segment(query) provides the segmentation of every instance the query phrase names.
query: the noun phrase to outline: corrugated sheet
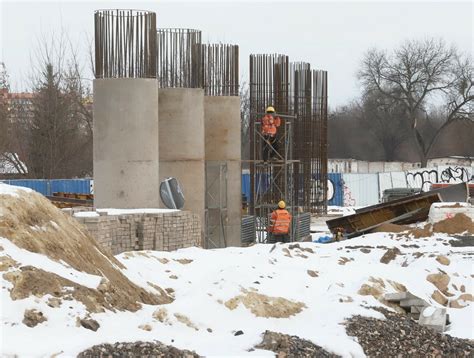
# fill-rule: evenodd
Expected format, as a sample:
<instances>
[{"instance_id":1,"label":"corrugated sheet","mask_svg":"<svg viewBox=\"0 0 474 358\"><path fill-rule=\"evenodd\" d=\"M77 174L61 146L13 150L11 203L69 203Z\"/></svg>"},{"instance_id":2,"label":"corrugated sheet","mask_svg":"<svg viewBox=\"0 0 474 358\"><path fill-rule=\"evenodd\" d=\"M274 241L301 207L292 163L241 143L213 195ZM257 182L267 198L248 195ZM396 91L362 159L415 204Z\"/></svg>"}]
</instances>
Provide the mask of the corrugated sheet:
<instances>
[{"instance_id":1,"label":"corrugated sheet","mask_svg":"<svg viewBox=\"0 0 474 358\"><path fill-rule=\"evenodd\" d=\"M44 179L15 179L13 180L5 180L1 181L10 185L25 187L32 189L44 195L51 195L55 192L65 192L72 193L91 194L91 179L54 179L50 180Z\"/></svg>"},{"instance_id":2,"label":"corrugated sheet","mask_svg":"<svg viewBox=\"0 0 474 358\"><path fill-rule=\"evenodd\" d=\"M366 206L378 204L379 200L379 189L378 174L342 174L343 186L344 206Z\"/></svg>"},{"instance_id":3,"label":"corrugated sheet","mask_svg":"<svg viewBox=\"0 0 474 358\"><path fill-rule=\"evenodd\" d=\"M256 217L247 215L242 217L241 228L241 239L242 243L251 244L249 243L255 242L256 238L256 233L255 218Z\"/></svg>"},{"instance_id":4,"label":"corrugated sheet","mask_svg":"<svg viewBox=\"0 0 474 358\"><path fill-rule=\"evenodd\" d=\"M250 200L250 174L246 173L244 173L243 175L242 173L242 178L241 182L242 188L242 192L246 197L248 203Z\"/></svg>"},{"instance_id":5,"label":"corrugated sheet","mask_svg":"<svg viewBox=\"0 0 474 358\"><path fill-rule=\"evenodd\" d=\"M311 214L308 212L303 212L305 213L300 213L294 216L293 217L292 223L293 231L293 241L299 241L311 235L310 230L311 218Z\"/></svg>"}]
</instances>

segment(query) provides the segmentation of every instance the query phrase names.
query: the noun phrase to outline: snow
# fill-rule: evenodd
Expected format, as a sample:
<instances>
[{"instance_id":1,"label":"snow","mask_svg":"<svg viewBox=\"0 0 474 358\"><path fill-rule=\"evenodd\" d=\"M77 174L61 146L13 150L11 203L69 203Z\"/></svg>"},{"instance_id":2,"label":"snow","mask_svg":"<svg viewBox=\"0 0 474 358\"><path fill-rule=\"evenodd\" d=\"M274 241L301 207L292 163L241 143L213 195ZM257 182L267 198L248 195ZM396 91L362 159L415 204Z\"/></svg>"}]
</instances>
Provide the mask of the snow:
<instances>
[{"instance_id":1,"label":"snow","mask_svg":"<svg viewBox=\"0 0 474 358\"><path fill-rule=\"evenodd\" d=\"M428 317L433 316L431 315L435 312L436 308L431 306L426 308L425 308L422 313L424 317Z\"/></svg>"},{"instance_id":2,"label":"snow","mask_svg":"<svg viewBox=\"0 0 474 358\"><path fill-rule=\"evenodd\" d=\"M79 217L83 218L90 217L97 217L101 216L95 211L81 211L83 212L78 212L74 213L74 217Z\"/></svg>"},{"instance_id":3,"label":"snow","mask_svg":"<svg viewBox=\"0 0 474 358\"><path fill-rule=\"evenodd\" d=\"M25 187L13 186L5 184L0 182L0 195L9 195L13 196L18 197L18 192L22 191L25 192L31 192L34 190Z\"/></svg>"},{"instance_id":4,"label":"snow","mask_svg":"<svg viewBox=\"0 0 474 358\"><path fill-rule=\"evenodd\" d=\"M11 301L7 289L12 285L2 278L2 309L1 316L3 340L0 355L37 356L49 356L58 353L60 357L73 356L93 345L108 342L144 340L149 341L158 340L178 348L194 350L202 356L274 356L269 352L249 349L260 342L262 332L269 330L295 335L312 341L329 351L344 357L363 357L364 353L355 338L347 336L343 323L346 319L357 314L383 319L382 314L369 308L383 305L371 296L363 296L357 293L363 284L373 285L369 278L383 279L386 292L395 292L389 280L405 285L410 292L426 301L434 307L441 307L431 297L435 287L425 279L428 274L443 271L450 275L449 291L454 293L453 300L461 293L452 287L465 285L467 292L473 292L472 247L453 247L446 243L452 238L441 234L429 238L415 239L405 238L397 239L389 233L375 233L345 241L329 244L299 243L301 248L312 249L314 253L293 248L288 244L267 245L260 244L247 248L232 248L209 250L189 248L171 252L147 251L124 253L115 257L126 267L122 271L130 280L154 293L149 283L174 290L175 300L170 304L158 306L145 305L137 312L106 312L90 315L101 324L99 330L94 332L76 326L76 317L85 317L86 311L82 304L75 301L64 301L58 309L46 306L47 297ZM241 304L233 311L221 303L241 294L243 290L258 290L258 293L304 303L307 307L299 313L288 318L257 317ZM19 262L40 267L92 288L98 284L95 276L85 274L40 255L21 250L4 238L0 242L0 255L8 255ZM445 334L470 339L474 339L473 320L474 310L472 302L467 302L463 309L446 308L453 324ZM24 309L38 308L49 320L32 329L22 324ZM381 263L380 259L388 248L397 247L403 253L388 264ZM168 311L168 320L164 322L153 319L152 314L161 307ZM197 327L197 331L178 321L174 314L186 315ZM436 260L436 255L445 255L451 260L450 265L444 266ZM148 323L153 329L148 332L137 327ZM368 253L361 252L356 246L372 247ZM317 271L318 277L308 275L307 270ZM242 330L244 335L234 336L236 330ZM416 253L425 253L422 257L416 258ZM29 344L25 344L24 337L28 337ZM186 264L182 259L193 260Z\"/></svg>"},{"instance_id":5,"label":"snow","mask_svg":"<svg viewBox=\"0 0 474 358\"><path fill-rule=\"evenodd\" d=\"M108 215L117 215L138 214L146 214L167 213L176 212L180 210L172 209L168 209L150 208L128 209L107 208L105 209L97 209L96 211L99 213L105 213Z\"/></svg>"},{"instance_id":6,"label":"snow","mask_svg":"<svg viewBox=\"0 0 474 358\"><path fill-rule=\"evenodd\" d=\"M55 273L57 275L81 285L95 289L99 284L101 280L101 277L76 270L63 262L61 263L54 261L43 255L31 252L18 247L8 240L4 238L0 237L0 245L4 250L0 252L0 257L7 254L10 258L23 265L30 265L42 270Z\"/></svg>"}]
</instances>

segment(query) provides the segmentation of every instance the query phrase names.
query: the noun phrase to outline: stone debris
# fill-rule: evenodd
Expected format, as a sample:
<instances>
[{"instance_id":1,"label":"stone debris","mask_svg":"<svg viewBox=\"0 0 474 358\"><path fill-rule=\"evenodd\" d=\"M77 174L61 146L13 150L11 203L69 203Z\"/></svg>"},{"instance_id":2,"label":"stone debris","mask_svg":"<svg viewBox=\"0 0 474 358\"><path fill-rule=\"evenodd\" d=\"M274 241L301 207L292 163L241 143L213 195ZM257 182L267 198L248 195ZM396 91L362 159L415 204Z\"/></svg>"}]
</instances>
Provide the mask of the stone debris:
<instances>
[{"instance_id":1,"label":"stone debris","mask_svg":"<svg viewBox=\"0 0 474 358\"><path fill-rule=\"evenodd\" d=\"M27 326L30 327L34 327L39 324L43 322L47 321L47 319L43 314L42 312L35 309L28 309L30 310L25 310L24 314L24 318L22 322Z\"/></svg>"},{"instance_id":2,"label":"stone debris","mask_svg":"<svg viewBox=\"0 0 474 358\"><path fill-rule=\"evenodd\" d=\"M346 324L346 331L348 335L355 337L368 357L472 357L474 350L474 343L466 339L455 338L448 335L442 334L418 324L412 319L404 315L391 312L383 308L373 308L385 315L386 319L384 320L360 316L354 316L349 319Z\"/></svg>"},{"instance_id":3,"label":"stone debris","mask_svg":"<svg viewBox=\"0 0 474 358\"><path fill-rule=\"evenodd\" d=\"M263 334L262 342L255 346L255 348L274 352L278 358L292 358L307 357L330 358L340 357L328 352L321 347L307 340L297 337L266 330Z\"/></svg>"},{"instance_id":4,"label":"stone debris","mask_svg":"<svg viewBox=\"0 0 474 358\"><path fill-rule=\"evenodd\" d=\"M100 326L98 322L96 320L90 319L82 319L79 321L81 326L87 329L94 331L94 332L97 331Z\"/></svg>"},{"instance_id":5,"label":"stone debris","mask_svg":"<svg viewBox=\"0 0 474 358\"><path fill-rule=\"evenodd\" d=\"M307 270L307 274L312 277L317 277L319 276L317 271L311 270Z\"/></svg>"},{"instance_id":6,"label":"stone debris","mask_svg":"<svg viewBox=\"0 0 474 358\"><path fill-rule=\"evenodd\" d=\"M82 352L78 356L78 358L132 358L139 357L174 358L197 358L200 356L193 351L185 350L181 350L174 347L156 341L154 342L146 342L138 341L136 342L118 342L112 345L110 344L106 344L96 345Z\"/></svg>"}]
</instances>

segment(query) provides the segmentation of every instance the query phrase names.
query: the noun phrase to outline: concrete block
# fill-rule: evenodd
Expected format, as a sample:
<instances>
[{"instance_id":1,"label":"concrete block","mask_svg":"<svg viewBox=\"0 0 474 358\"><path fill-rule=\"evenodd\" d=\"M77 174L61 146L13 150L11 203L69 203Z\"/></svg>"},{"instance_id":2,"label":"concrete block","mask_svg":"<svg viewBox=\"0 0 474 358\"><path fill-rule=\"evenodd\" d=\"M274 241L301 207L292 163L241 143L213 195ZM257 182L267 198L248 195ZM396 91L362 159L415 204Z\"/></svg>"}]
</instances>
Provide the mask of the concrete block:
<instances>
[{"instance_id":1,"label":"concrete block","mask_svg":"<svg viewBox=\"0 0 474 358\"><path fill-rule=\"evenodd\" d=\"M447 318L446 312L446 308L436 308L431 306L427 307L421 312L419 320L419 324L430 328L436 331L441 333L445 331Z\"/></svg>"},{"instance_id":2,"label":"concrete block","mask_svg":"<svg viewBox=\"0 0 474 358\"><path fill-rule=\"evenodd\" d=\"M409 292L397 292L395 293L389 293L385 294L384 298L386 301L393 302L400 302L400 301L409 299L418 298Z\"/></svg>"},{"instance_id":3,"label":"concrete block","mask_svg":"<svg viewBox=\"0 0 474 358\"><path fill-rule=\"evenodd\" d=\"M408 308L412 306L420 306L424 307L428 306L428 303L425 301L419 298L409 298L411 299L407 299L400 301L400 306L404 308Z\"/></svg>"}]
</instances>

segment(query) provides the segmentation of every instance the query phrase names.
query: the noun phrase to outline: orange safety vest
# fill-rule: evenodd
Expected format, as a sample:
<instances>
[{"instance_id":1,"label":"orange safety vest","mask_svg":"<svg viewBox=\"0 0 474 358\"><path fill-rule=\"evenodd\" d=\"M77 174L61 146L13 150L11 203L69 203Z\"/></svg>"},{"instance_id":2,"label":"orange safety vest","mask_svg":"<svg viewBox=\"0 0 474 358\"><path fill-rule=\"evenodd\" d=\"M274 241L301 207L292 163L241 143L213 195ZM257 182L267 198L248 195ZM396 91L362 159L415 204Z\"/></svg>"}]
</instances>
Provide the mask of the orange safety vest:
<instances>
[{"instance_id":1,"label":"orange safety vest","mask_svg":"<svg viewBox=\"0 0 474 358\"><path fill-rule=\"evenodd\" d=\"M274 211L273 210L271 217L272 227L271 225L270 232L271 232L275 234L288 234L289 231L292 218L291 214L285 209L278 209Z\"/></svg>"},{"instance_id":2,"label":"orange safety vest","mask_svg":"<svg viewBox=\"0 0 474 358\"><path fill-rule=\"evenodd\" d=\"M277 132L277 128L281 125L281 120L278 116L274 117L270 114L266 114L262 119L261 121L262 125L262 134L265 135L275 136Z\"/></svg>"}]
</instances>

